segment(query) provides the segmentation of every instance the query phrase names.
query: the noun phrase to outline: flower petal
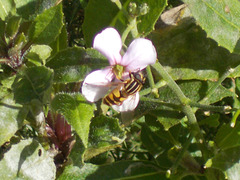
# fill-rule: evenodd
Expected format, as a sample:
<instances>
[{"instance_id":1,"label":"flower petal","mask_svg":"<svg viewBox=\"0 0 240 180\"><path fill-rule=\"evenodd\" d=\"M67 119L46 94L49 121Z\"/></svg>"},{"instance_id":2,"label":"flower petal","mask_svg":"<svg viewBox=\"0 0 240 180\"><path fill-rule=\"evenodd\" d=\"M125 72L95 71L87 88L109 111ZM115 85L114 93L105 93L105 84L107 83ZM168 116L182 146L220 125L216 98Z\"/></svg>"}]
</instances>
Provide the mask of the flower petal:
<instances>
[{"instance_id":1,"label":"flower petal","mask_svg":"<svg viewBox=\"0 0 240 180\"><path fill-rule=\"evenodd\" d=\"M126 67L126 71L135 71L144 69L147 65L154 64L156 60L157 56L156 50L151 41L143 38L138 38L133 41L128 48L126 53L124 55L122 60L120 64Z\"/></svg>"},{"instance_id":2,"label":"flower petal","mask_svg":"<svg viewBox=\"0 0 240 180\"><path fill-rule=\"evenodd\" d=\"M96 49L106 57L109 61L110 65L115 65L120 63L121 59L120 51L122 47L122 43L121 38L119 34L116 29L112 28L107 28L95 36L93 43L93 47Z\"/></svg>"},{"instance_id":3,"label":"flower petal","mask_svg":"<svg viewBox=\"0 0 240 180\"><path fill-rule=\"evenodd\" d=\"M82 88L82 93L85 98L89 101L91 102L95 102L101 98L104 97L107 92L108 92L109 88L108 84L111 82L114 76L111 68L106 68L102 70L98 70L94 71L88 75L86 77L83 83Z\"/></svg>"},{"instance_id":4,"label":"flower petal","mask_svg":"<svg viewBox=\"0 0 240 180\"><path fill-rule=\"evenodd\" d=\"M122 104L122 105L119 106L115 105L112 106L113 109L119 112L123 112L132 111L136 108L139 102L139 92L135 93L137 94L128 97Z\"/></svg>"}]
</instances>

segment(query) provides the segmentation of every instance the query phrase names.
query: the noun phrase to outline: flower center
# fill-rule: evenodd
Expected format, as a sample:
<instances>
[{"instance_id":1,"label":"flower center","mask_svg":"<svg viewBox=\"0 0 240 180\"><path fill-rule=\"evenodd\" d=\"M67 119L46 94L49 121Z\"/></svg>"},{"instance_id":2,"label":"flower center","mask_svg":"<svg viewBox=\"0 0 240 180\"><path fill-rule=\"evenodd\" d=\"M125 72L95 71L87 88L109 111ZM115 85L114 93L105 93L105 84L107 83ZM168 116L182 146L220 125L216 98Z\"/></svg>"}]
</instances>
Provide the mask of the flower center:
<instances>
[{"instance_id":1,"label":"flower center","mask_svg":"<svg viewBox=\"0 0 240 180\"><path fill-rule=\"evenodd\" d=\"M121 65L117 64L118 65L114 65L113 68L113 73L115 74L116 78L120 80L122 77L123 72L125 71L125 67Z\"/></svg>"}]
</instances>

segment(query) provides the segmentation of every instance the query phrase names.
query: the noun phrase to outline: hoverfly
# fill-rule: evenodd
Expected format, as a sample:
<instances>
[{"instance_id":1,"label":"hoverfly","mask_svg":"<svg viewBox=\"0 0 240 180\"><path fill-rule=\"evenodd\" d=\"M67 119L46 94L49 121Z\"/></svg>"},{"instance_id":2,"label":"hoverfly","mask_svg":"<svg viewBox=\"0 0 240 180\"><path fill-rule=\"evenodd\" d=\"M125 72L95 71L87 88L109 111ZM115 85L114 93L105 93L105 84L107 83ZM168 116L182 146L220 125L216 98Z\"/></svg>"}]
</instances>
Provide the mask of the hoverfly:
<instances>
[{"instance_id":1,"label":"hoverfly","mask_svg":"<svg viewBox=\"0 0 240 180\"><path fill-rule=\"evenodd\" d=\"M123 81L121 84L114 89L107 95L103 98L103 103L109 106L116 105L120 106L123 102L125 100L130 96L135 94L139 91L140 91L145 81L145 79L144 74L140 71L136 72L133 72L129 73L129 79L125 80L120 80Z\"/></svg>"}]
</instances>

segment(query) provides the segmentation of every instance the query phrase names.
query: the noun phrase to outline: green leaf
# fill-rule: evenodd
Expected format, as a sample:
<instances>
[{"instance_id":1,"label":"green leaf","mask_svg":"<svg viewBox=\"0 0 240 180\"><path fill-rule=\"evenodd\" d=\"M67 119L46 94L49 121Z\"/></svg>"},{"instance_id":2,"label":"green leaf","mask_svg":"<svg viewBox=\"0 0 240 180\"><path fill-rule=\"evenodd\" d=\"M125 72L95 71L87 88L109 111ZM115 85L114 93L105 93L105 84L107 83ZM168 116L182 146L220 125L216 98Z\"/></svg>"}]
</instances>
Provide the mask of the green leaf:
<instances>
[{"instance_id":1,"label":"green leaf","mask_svg":"<svg viewBox=\"0 0 240 180\"><path fill-rule=\"evenodd\" d=\"M61 33L61 29L63 25L63 18L62 7L63 6L60 5L56 6L44 11L44 12L36 17L29 30L29 39L30 43L37 44L49 44L56 39L57 36Z\"/></svg>"},{"instance_id":2,"label":"green leaf","mask_svg":"<svg viewBox=\"0 0 240 180\"><path fill-rule=\"evenodd\" d=\"M236 124L234 128L232 127L228 124L223 124L219 130L216 136L216 140L215 141L217 146L221 149L225 149L234 147L239 146L240 146L240 133L239 135L240 129L240 123L238 122L236 122Z\"/></svg>"},{"instance_id":3,"label":"green leaf","mask_svg":"<svg viewBox=\"0 0 240 180\"><path fill-rule=\"evenodd\" d=\"M208 125L210 127L216 127L214 128L218 127L219 123L220 115L218 114L212 114L212 115L204 119L199 122L199 125Z\"/></svg>"},{"instance_id":4,"label":"green leaf","mask_svg":"<svg viewBox=\"0 0 240 180\"><path fill-rule=\"evenodd\" d=\"M85 158L84 159L86 160L91 158L99 154L114 148L116 147L124 141L126 137L125 136L125 131L121 128L119 124L118 119L107 117L102 115L92 119L90 127L88 148L84 154Z\"/></svg>"},{"instance_id":5,"label":"green leaf","mask_svg":"<svg viewBox=\"0 0 240 180\"><path fill-rule=\"evenodd\" d=\"M207 161L206 166L206 167L210 167L219 169L223 171L227 175L226 179L234 180L240 178L240 146L237 147L228 149L227 149L218 153L211 159Z\"/></svg>"},{"instance_id":6,"label":"green leaf","mask_svg":"<svg viewBox=\"0 0 240 180\"><path fill-rule=\"evenodd\" d=\"M167 145L167 141L162 139L159 137L146 126L143 126L141 130L141 140L144 146L148 151L150 153L155 157L156 157L164 153L165 150L167 149L164 149L169 147L169 145Z\"/></svg>"},{"instance_id":7,"label":"green leaf","mask_svg":"<svg viewBox=\"0 0 240 180\"><path fill-rule=\"evenodd\" d=\"M169 151L173 149L173 147L181 147L181 142L184 143L189 133L189 131L180 124L174 126L167 130L164 130L162 125L160 123L155 117L148 114L145 116L145 120L146 124L143 124L141 132L141 139L144 147L148 150L147 152L151 153L155 159L158 163L159 166L165 169L169 169L172 165L171 157L169 155ZM196 151L195 149L194 152Z\"/></svg>"},{"instance_id":8,"label":"green leaf","mask_svg":"<svg viewBox=\"0 0 240 180\"><path fill-rule=\"evenodd\" d=\"M55 5L60 4L60 1L58 0L41 0L39 4L39 0L37 5L38 10L37 8L38 13L42 13L44 10L49 9L52 7L57 6Z\"/></svg>"},{"instance_id":9,"label":"green leaf","mask_svg":"<svg viewBox=\"0 0 240 180\"><path fill-rule=\"evenodd\" d=\"M33 45L30 50L26 57L28 58L28 60L35 64L39 66L45 64L46 60L51 54L52 49L47 45Z\"/></svg>"},{"instance_id":10,"label":"green leaf","mask_svg":"<svg viewBox=\"0 0 240 180\"><path fill-rule=\"evenodd\" d=\"M92 69L85 65L80 65L82 66L67 66L60 68L59 68L55 70L54 81L56 83L63 83L78 82L83 80L86 75L87 74L92 71Z\"/></svg>"},{"instance_id":11,"label":"green leaf","mask_svg":"<svg viewBox=\"0 0 240 180\"><path fill-rule=\"evenodd\" d=\"M218 42L218 44L226 48L231 52L235 52L240 53L239 35L240 25L239 19L240 17L240 12L239 8L240 6L240 2L236 0L227 0L220 2L216 0L205 1L203 0L182 0L187 4L193 15L202 28L207 32L208 36L212 38Z\"/></svg>"},{"instance_id":12,"label":"green leaf","mask_svg":"<svg viewBox=\"0 0 240 180\"><path fill-rule=\"evenodd\" d=\"M135 111L136 117L137 118L142 116L148 113L150 115L156 118L154 120L162 124L163 127L160 127L167 131L168 130L172 127L180 123L184 116L184 114L180 112L178 111L180 111L179 107L173 104L169 104L162 101L161 103L155 102L156 99L153 99L153 102L151 98L144 99L144 101L140 99L140 100L139 104Z\"/></svg>"},{"instance_id":13,"label":"green leaf","mask_svg":"<svg viewBox=\"0 0 240 180\"><path fill-rule=\"evenodd\" d=\"M12 145L11 149L5 153L3 159L1 159L0 164L0 170L1 178L4 179L19 179L17 178L26 179L41 179L50 180L55 179L56 169L55 165L53 161L53 158L51 158L48 152L35 140L31 139L26 139L28 140L21 140L18 144Z\"/></svg>"},{"instance_id":14,"label":"green leaf","mask_svg":"<svg viewBox=\"0 0 240 180\"><path fill-rule=\"evenodd\" d=\"M159 88L159 99L146 98L142 98L135 112L136 116L139 117L148 113L152 115L157 117L160 122L164 125L165 130L166 130L180 122L184 116L182 113L179 113L181 110L178 105L180 103L178 98L174 92L167 86ZM206 81L202 81L193 80L189 81L179 81L178 84L184 94L194 102L198 102L205 97L208 91L214 84L214 82ZM234 93L222 86L218 86L212 96L209 97L205 103L207 104L211 104L219 101L226 97L236 96Z\"/></svg>"},{"instance_id":15,"label":"green leaf","mask_svg":"<svg viewBox=\"0 0 240 180\"><path fill-rule=\"evenodd\" d=\"M179 163L183 168L188 170L189 171L193 173L199 173L201 171L201 167L200 165L188 151L185 151L181 158L180 162ZM182 150L182 149L175 147L171 148L168 152L168 156L170 160L171 159L174 162L176 162L177 159L179 154Z\"/></svg>"},{"instance_id":16,"label":"green leaf","mask_svg":"<svg viewBox=\"0 0 240 180\"><path fill-rule=\"evenodd\" d=\"M99 179L97 180L116 179L159 179L163 180L167 179L165 173L161 172L156 165L150 162L144 161L119 161L119 162L108 164L109 165L98 166L90 164L86 164L80 169L79 167L75 166L67 166L64 171L62 175L59 178L59 180L69 180L76 179L82 180L86 179L91 180Z\"/></svg>"},{"instance_id":17,"label":"green leaf","mask_svg":"<svg viewBox=\"0 0 240 180\"><path fill-rule=\"evenodd\" d=\"M51 103L51 106L53 110L63 115L65 118L71 125L75 130L82 141L85 148L88 147L88 138L90 125L90 121L93 116L93 112L95 108L94 104L91 104L85 100L83 96L80 94L71 94L63 93L55 96Z\"/></svg>"},{"instance_id":18,"label":"green leaf","mask_svg":"<svg viewBox=\"0 0 240 180\"><path fill-rule=\"evenodd\" d=\"M54 81L57 82L65 83L72 82L76 82L81 81L85 78L86 74L87 74L93 70L108 66L108 62L104 56L100 54L97 50L92 49L88 49L86 50L83 48L78 47L74 47L72 48L68 48L59 52L53 57L49 59L45 66L47 66L55 70Z\"/></svg>"},{"instance_id":19,"label":"green leaf","mask_svg":"<svg viewBox=\"0 0 240 180\"><path fill-rule=\"evenodd\" d=\"M123 11L121 11L117 8L116 4L108 0L90 0L87 7L85 11L85 16L83 26L83 33L88 47L92 46L93 37L100 31L107 27L112 26L116 28L121 34L127 27L129 22L128 22L127 18L123 13ZM163 11L167 4L166 0L154 0L156 1L148 0L138 0L137 2L139 5L145 3L147 4L149 11L146 15L141 16L137 19L138 23L139 33L143 36L145 36L151 32L154 28L154 26L160 15L162 11ZM127 10L130 0L123 0L121 1L123 8Z\"/></svg>"},{"instance_id":20,"label":"green leaf","mask_svg":"<svg viewBox=\"0 0 240 180\"><path fill-rule=\"evenodd\" d=\"M22 105L18 104L17 105L13 99L13 95L11 94L5 93L5 97L1 100L0 105L0 110L1 114L0 119L0 146L10 139L16 132L17 130L21 128L23 124L23 120L24 120L26 116L28 111L27 108L23 108Z\"/></svg>"},{"instance_id":21,"label":"green leaf","mask_svg":"<svg viewBox=\"0 0 240 180\"><path fill-rule=\"evenodd\" d=\"M84 165L84 155L86 148L85 148L83 143L81 139L80 140L79 136L76 136L76 140L75 138L76 141L70 153L69 158L70 160L71 158L72 163L74 166L78 166L80 167Z\"/></svg>"},{"instance_id":22,"label":"green leaf","mask_svg":"<svg viewBox=\"0 0 240 180\"><path fill-rule=\"evenodd\" d=\"M18 32L19 26L20 26L21 18L16 16L12 16L12 17L8 19L6 27L6 33L5 33L7 38L11 40L12 39L13 39Z\"/></svg>"},{"instance_id":23,"label":"green leaf","mask_svg":"<svg viewBox=\"0 0 240 180\"><path fill-rule=\"evenodd\" d=\"M14 39L15 43L15 47L18 47L18 49L22 49L20 48L22 47L26 44L27 40L26 42L26 38L24 34L25 33L20 33L19 35L18 33L16 39Z\"/></svg>"},{"instance_id":24,"label":"green leaf","mask_svg":"<svg viewBox=\"0 0 240 180\"><path fill-rule=\"evenodd\" d=\"M226 171L227 177L229 180L231 180L240 179L240 162L236 163Z\"/></svg>"},{"instance_id":25,"label":"green leaf","mask_svg":"<svg viewBox=\"0 0 240 180\"><path fill-rule=\"evenodd\" d=\"M6 24L4 20L3 22L0 18L0 37L2 37L6 36L5 35ZM3 39L1 38L0 39L0 47L4 47L5 45L5 43ZM0 49L0 55L4 55L5 52L4 51Z\"/></svg>"},{"instance_id":26,"label":"green leaf","mask_svg":"<svg viewBox=\"0 0 240 180\"><path fill-rule=\"evenodd\" d=\"M211 80L216 81L224 73L230 68L234 68L239 65L240 61L240 56L236 54L232 54L227 50L225 48L219 47L215 41L206 37L206 33L198 26L188 17L178 22L178 26L173 26L157 30L150 34L149 37L153 42L156 48L158 56L159 61L165 68L174 80L187 80L194 79L207 80ZM229 76L233 77L240 77L240 71L236 70L233 74Z\"/></svg>"},{"instance_id":27,"label":"green leaf","mask_svg":"<svg viewBox=\"0 0 240 180\"><path fill-rule=\"evenodd\" d=\"M22 73L17 74L17 78L16 78L14 83L13 84L14 100L15 98L16 102L21 104L30 103L32 100L37 99L42 103L46 103L49 99L45 99L51 94L49 94L49 90L51 89L53 78L53 71L47 68L42 66L37 66L39 67L34 67L25 69Z\"/></svg>"},{"instance_id":28,"label":"green leaf","mask_svg":"<svg viewBox=\"0 0 240 180\"><path fill-rule=\"evenodd\" d=\"M30 20L34 19L37 15L38 14L42 13L45 10L50 8L54 6L56 6L58 0L40 0L42 1L36 0L14 0L15 4L16 2L17 14L20 16L24 19L26 20Z\"/></svg>"},{"instance_id":29,"label":"green leaf","mask_svg":"<svg viewBox=\"0 0 240 180\"><path fill-rule=\"evenodd\" d=\"M38 2L39 4L38 0L14 0L15 4L16 4L17 14L21 16L23 18L27 20L29 20L31 16L35 14L36 13Z\"/></svg>"},{"instance_id":30,"label":"green leaf","mask_svg":"<svg viewBox=\"0 0 240 180\"><path fill-rule=\"evenodd\" d=\"M149 114L151 114L153 116L157 117L157 119L163 126L165 131L166 131L170 130L168 129L180 123L182 119L183 119L185 115L184 114L179 112L180 111L164 110L152 110L154 111L150 111ZM166 115L167 113L167 117Z\"/></svg>"},{"instance_id":31,"label":"green leaf","mask_svg":"<svg viewBox=\"0 0 240 180\"><path fill-rule=\"evenodd\" d=\"M156 22L159 18L161 14L167 5L167 1L165 0L153 0L155 1L149 0L139 0L135 1L138 2L140 4L146 3L148 7L149 11L146 15L140 16L136 19L140 22L137 25L139 33L145 36L149 34L154 28Z\"/></svg>"},{"instance_id":32,"label":"green leaf","mask_svg":"<svg viewBox=\"0 0 240 180\"><path fill-rule=\"evenodd\" d=\"M176 125L167 130L163 129L163 125L155 119L153 117L149 118L149 115L147 115L145 120L148 127L151 131L153 133L158 136L161 140L164 140L163 146L161 146L165 148L169 147L169 144L171 144L176 147L180 147L181 146L180 143L183 142L181 143L185 142L189 134L189 130L181 124Z\"/></svg>"},{"instance_id":33,"label":"green leaf","mask_svg":"<svg viewBox=\"0 0 240 180\"><path fill-rule=\"evenodd\" d=\"M66 26L65 24L62 28L61 32L57 38L50 44L50 47L53 49L51 55L52 56L59 52L60 51L66 49L68 46L68 36L66 28Z\"/></svg>"},{"instance_id":34,"label":"green leaf","mask_svg":"<svg viewBox=\"0 0 240 180\"><path fill-rule=\"evenodd\" d=\"M16 11L15 6L14 0L0 0L0 17L4 22L5 20L5 19L11 15L14 15Z\"/></svg>"},{"instance_id":35,"label":"green leaf","mask_svg":"<svg viewBox=\"0 0 240 180\"><path fill-rule=\"evenodd\" d=\"M177 126L174 126L170 128L167 130L163 128L165 126L153 115L148 114L146 115L145 116L145 122L147 126L151 132L152 133L154 133L155 134L151 136L153 136L157 135L161 140L164 140L164 144L166 144L168 142L173 143L171 144L176 145L176 141L175 143L174 138L177 139L179 138L179 132L180 130L182 134L184 132L183 128L181 125ZM179 126L180 126L182 127L180 128ZM184 135L185 137L185 134Z\"/></svg>"},{"instance_id":36,"label":"green leaf","mask_svg":"<svg viewBox=\"0 0 240 180\"><path fill-rule=\"evenodd\" d=\"M13 76L9 75L11 74L6 73L2 73L0 77L0 81L2 86L1 87L3 90L3 87L9 89L11 89L13 83L16 77L15 75Z\"/></svg>"},{"instance_id":37,"label":"green leaf","mask_svg":"<svg viewBox=\"0 0 240 180\"><path fill-rule=\"evenodd\" d=\"M207 81L196 81L192 80L190 81L180 81L178 84L181 89L186 96L192 100L192 101L197 102L206 96L206 95L208 91L214 84L214 82ZM235 94L224 87L220 85L215 91L213 95L209 97L207 101L204 103L209 104L211 104L217 102L221 100L225 97L228 97L235 96ZM167 86L165 86L161 88L160 87L159 92L160 98L158 98L164 102L173 103L179 103L179 101L177 97L173 91Z\"/></svg>"},{"instance_id":38,"label":"green leaf","mask_svg":"<svg viewBox=\"0 0 240 180\"><path fill-rule=\"evenodd\" d=\"M128 23L126 18L124 17L122 12L120 11L119 10L115 3L114 3L109 0L90 0L85 10L84 20L83 27L83 32L87 46L90 47L92 46L92 41L94 36L100 31L105 28L109 26L113 26L116 27L121 33L126 27L127 23ZM122 4L126 4L131 0L125 0L120 2L124 3Z\"/></svg>"}]
</instances>

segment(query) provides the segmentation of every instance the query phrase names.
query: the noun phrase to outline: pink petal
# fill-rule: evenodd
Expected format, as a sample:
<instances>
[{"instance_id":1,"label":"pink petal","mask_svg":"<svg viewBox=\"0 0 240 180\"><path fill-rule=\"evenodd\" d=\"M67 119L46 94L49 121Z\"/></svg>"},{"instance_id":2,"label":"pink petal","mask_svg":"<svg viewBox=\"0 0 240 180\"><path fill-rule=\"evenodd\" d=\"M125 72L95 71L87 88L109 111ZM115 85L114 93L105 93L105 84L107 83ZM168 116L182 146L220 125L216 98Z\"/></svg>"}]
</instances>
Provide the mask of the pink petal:
<instances>
[{"instance_id":1,"label":"pink petal","mask_svg":"<svg viewBox=\"0 0 240 180\"><path fill-rule=\"evenodd\" d=\"M122 43L121 38L119 34L116 29L112 28L107 28L95 36L93 43L93 47L96 49L106 57L109 61L110 65L115 65L120 63L121 59L120 51L122 47Z\"/></svg>"},{"instance_id":2,"label":"pink petal","mask_svg":"<svg viewBox=\"0 0 240 180\"><path fill-rule=\"evenodd\" d=\"M139 102L139 92L135 93L137 94L128 97L122 104L122 105L119 106L115 105L112 106L113 109L119 112L123 112L132 111L136 108Z\"/></svg>"},{"instance_id":3,"label":"pink petal","mask_svg":"<svg viewBox=\"0 0 240 180\"><path fill-rule=\"evenodd\" d=\"M120 64L126 67L126 70L131 72L140 70L144 69L147 65L154 64L156 60L157 56L156 50L151 41L143 38L138 38L133 41L128 48L126 53L124 55L122 60Z\"/></svg>"},{"instance_id":4,"label":"pink petal","mask_svg":"<svg viewBox=\"0 0 240 180\"><path fill-rule=\"evenodd\" d=\"M108 84L111 82L114 76L112 72L112 70L110 67L102 70L98 70L94 71L88 75L86 77L83 83L82 88L82 93L85 98L89 101L91 102L95 102L101 98L104 97L107 92L108 92L109 88Z\"/></svg>"}]
</instances>

